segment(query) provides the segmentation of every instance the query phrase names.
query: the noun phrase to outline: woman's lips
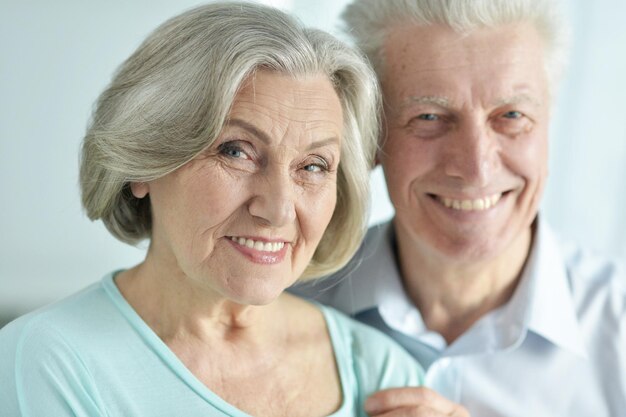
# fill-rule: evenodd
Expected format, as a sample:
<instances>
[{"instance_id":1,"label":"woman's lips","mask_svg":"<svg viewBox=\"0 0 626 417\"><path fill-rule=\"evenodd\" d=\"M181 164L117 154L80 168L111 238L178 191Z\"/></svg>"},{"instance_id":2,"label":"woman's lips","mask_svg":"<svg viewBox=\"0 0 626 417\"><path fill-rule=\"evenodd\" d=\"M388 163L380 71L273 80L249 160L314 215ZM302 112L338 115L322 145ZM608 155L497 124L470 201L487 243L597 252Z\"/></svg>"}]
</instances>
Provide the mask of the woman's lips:
<instances>
[{"instance_id":1,"label":"woman's lips","mask_svg":"<svg viewBox=\"0 0 626 417\"><path fill-rule=\"evenodd\" d=\"M232 246L241 253L253 262L266 265L277 264L284 260L287 250L289 242L283 241L266 241L259 239L254 239L245 237L233 236L229 236L228 239Z\"/></svg>"}]
</instances>

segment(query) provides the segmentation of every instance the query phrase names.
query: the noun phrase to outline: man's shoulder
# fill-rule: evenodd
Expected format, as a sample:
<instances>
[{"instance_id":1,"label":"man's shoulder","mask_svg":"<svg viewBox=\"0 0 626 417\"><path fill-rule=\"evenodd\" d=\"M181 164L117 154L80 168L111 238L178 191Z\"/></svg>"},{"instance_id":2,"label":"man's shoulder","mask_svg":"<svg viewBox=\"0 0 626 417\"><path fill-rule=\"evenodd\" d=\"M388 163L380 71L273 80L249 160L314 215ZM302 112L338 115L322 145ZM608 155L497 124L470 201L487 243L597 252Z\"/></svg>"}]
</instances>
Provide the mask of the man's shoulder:
<instances>
[{"instance_id":1,"label":"man's shoulder","mask_svg":"<svg viewBox=\"0 0 626 417\"><path fill-rule=\"evenodd\" d=\"M571 302L582 344L588 355L598 363L597 368L613 371L601 365L606 358L612 355L613 367L626 370L626 355L623 349L612 351L609 346L623 346L626 341L626 267L624 260L602 254L563 238L555 233L550 233L550 241L554 243L543 248L553 247L557 249L546 254L556 268L558 262L558 269L549 269L543 272L562 271L565 278L564 287ZM539 276L540 281L549 280L551 276Z\"/></svg>"},{"instance_id":2,"label":"man's shoulder","mask_svg":"<svg viewBox=\"0 0 626 417\"><path fill-rule=\"evenodd\" d=\"M564 237L553 229L546 221L541 221L539 229L539 241L535 244L542 266L536 270L542 274L562 272L566 275L571 292L574 296L578 293L610 288L622 295L626 294L626 263L621 259L597 252Z\"/></svg>"},{"instance_id":3,"label":"man's shoulder","mask_svg":"<svg viewBox=\"0 0 626 417\"><path fill-rule=\"evenodd\" d=\"M563 241L561 243L563 257L568 270L578 278L589 282L598 280L617 283L626 284L626 263L624 260L602 254L579 245Z\"/></svg>"},{"instance_id":4,"label":"man's shoulder","mask_svg":"<svg viewBox=\"0 0 626 417\"><path fill-rule=\"evenodd\" d=\"M606 312L612 312L626 318L626 264L624 260L610 257L571 243L565 242L561 244L563 257L573 295L578 305L590 305L589 303L601 303L608 308Z\"/></svg>"},{"instance_id":5,"label":"man's shoulder","mask_svg":"<svg viewBox=\"0 0 626 417\"><path fill-rule=\"evenodd\" d=\"M370 275L374 272L379 270L388 261L395 262L393 252L393 227L391 221L374 225L369 228L359 248L356 253L348 263L340 270L336 273L328 277L321 279L320 282L333 282L333 280L339 281L348 276L359 274L363 274Z\"/></svg>"},{"instance_id":6,"label":"man's shoulder","mask_svg":"<svg viewBox=\"0 0 626 417\"><path fill-rule=\"evenodd\" d=\"M349 314L359 310L369 303L366 299L370 297L372 292L371 285L372 281L376 281L380 284L379 278L391 274L398 274L392 247L392 229L391 222L386 222L369 228L363 241L353 258L339 271L329 276L297 284L289 289L291 293L329 305Z\"/></svg>"}]
</instances>

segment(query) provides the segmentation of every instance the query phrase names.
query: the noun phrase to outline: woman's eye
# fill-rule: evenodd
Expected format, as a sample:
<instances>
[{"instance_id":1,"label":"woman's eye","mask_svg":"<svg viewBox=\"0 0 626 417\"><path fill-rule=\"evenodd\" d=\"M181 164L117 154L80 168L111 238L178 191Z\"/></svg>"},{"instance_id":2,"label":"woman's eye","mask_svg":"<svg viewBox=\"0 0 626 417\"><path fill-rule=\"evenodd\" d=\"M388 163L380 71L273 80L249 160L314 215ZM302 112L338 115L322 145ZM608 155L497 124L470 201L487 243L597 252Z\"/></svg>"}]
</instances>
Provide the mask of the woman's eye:
<instances>
[{"instance_id":1,"label":"woman's eye","mask_svg":"<svg viewBox=\"0 0 626 417\"><path fill-rule=\"evenodd\" d=\"M324 169L322 167L316 164L310 164L308 165L307 165L303 168L305 171L312 172L320 172Z\"/></svg>"},{"instance_id":2,"label":"woman's eye","mask_svg":"<svg viewBox=\"0 0 626 417\"><path fill-rule=\"evenodd\" d=\"M235 142L226 142L219 145L218 149L219 153L233 159L240 159L238 158L250 159L249 155L244 151L242 147Z\"/></svg>"},{"instance_id":3,"label":"woman's eye","mask_svg":"<svg viewBox=\"0 0 626 417\"><path fill-rule=\"evenodd\" d=\"M329 170L328 163L324 160L321 158L316 158L316 160L303 166L303 170L307 171L308 172L325 172Z\"/></svg>"}]
</instances>

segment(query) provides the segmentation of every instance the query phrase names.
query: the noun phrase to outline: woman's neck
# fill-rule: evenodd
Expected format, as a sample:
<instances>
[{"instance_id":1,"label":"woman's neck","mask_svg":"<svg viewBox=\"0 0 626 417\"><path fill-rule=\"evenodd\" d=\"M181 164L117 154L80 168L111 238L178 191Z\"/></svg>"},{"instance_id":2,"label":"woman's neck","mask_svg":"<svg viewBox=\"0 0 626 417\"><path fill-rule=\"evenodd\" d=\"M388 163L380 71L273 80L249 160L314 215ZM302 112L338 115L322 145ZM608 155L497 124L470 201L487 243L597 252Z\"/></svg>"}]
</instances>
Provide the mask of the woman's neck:
<instances>
[{"instance_id":1,"label":"woman's neck","mask_svg":"<svg viewBox=\"0 0 626 417\"><path fill-rule=\"evenodd\" d=\"M342 400L340 381L329 333L321 311L311 304L288 294L283 294L272 303L262 306L244 306L227 300L206 296L200 289L179 284L181 278L161 274L164 270L147 262L117 275L116 283L125 298L193 375L213 392L227 402L251 415L299 417L309 415L330 415L338 409ZM268 402L267 398L277 399Z\"/></svg>"},{"instance_id":2,"label":"woman's neck","mask_svg":"<svg viewBox=\"0 0 626 417\"><path fill-rule=\"evenodd\" d=\"M185 276L181 271L156 262L148 256L144 262L117 275L116 283L122 294L129 303L154 332L164 341L196 339L201 342L238 339L246 343L261 343L267 338L268 328L273 322L274 303L264 306L242 305L227 299L204 288Z\"/></svg>"}]
</instances>

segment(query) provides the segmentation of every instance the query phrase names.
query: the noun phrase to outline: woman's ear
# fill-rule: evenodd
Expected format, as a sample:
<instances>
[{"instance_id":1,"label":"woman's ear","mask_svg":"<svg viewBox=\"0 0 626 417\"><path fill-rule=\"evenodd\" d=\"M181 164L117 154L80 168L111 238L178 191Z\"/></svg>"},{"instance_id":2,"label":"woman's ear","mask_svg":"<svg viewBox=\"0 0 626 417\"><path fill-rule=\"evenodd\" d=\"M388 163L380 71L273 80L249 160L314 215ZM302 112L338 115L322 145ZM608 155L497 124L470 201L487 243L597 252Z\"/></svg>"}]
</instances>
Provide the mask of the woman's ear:
<instances>
[{"instance_id":1,"label":"woman's ear","mask_svg":"<svg viewBox=\"0 0 626 417\"><path fill-rule=\"evenodd\" d=\"M149 190L148 183L146 182L131 182L130 185L131 191L134 197L141 199L145 197L145 196L149 194Z\"/></svg>"}]
</instances>

